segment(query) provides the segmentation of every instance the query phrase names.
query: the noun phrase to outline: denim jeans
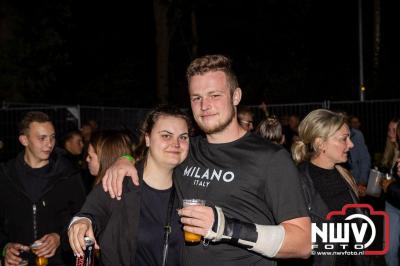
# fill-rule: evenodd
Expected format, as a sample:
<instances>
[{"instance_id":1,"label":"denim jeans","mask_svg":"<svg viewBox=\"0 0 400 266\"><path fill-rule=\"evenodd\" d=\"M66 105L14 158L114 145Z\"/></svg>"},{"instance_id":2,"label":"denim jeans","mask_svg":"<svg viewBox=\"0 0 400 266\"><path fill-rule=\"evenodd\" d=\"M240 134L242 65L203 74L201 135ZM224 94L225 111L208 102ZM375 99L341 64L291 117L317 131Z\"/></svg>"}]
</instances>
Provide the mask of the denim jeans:
<instances>
[{"instance_id":1,"label":"denim jeans","mask_svg":"<svg viewBox=\"0 0 400 266\"><path fill-rule=\"evenodd\" d=\"M390 237L389 246L389 251L385 256L387 266L399 266L399 253L400 231L400 209L397 208L390 204L391 203L386 202L385 205L385 209L389 216L389 220L390 224L389 229L390 234L389 239Z\"/></svg>"}]
</instances>

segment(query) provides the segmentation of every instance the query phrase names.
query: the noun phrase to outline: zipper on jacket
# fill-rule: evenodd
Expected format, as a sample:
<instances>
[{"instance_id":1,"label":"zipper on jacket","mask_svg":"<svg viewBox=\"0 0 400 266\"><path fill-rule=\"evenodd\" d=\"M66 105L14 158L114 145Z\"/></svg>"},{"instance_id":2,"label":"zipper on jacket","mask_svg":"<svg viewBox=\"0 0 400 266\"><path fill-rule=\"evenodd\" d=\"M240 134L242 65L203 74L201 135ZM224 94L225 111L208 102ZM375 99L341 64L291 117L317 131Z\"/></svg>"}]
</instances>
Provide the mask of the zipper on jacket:
<instances>
[{"instance_id":1,"label":"zipper on jacket","mask_svg":"<svg viewBox=\"0 0 400 266\"><path fill-rule=\"evenodd\" d=\"M32 208L33 214L33 241L36 241L37 239L37 232L38 234L37 229L37 208L36 204L33 204Z\"/></svg>"}]
</instances>

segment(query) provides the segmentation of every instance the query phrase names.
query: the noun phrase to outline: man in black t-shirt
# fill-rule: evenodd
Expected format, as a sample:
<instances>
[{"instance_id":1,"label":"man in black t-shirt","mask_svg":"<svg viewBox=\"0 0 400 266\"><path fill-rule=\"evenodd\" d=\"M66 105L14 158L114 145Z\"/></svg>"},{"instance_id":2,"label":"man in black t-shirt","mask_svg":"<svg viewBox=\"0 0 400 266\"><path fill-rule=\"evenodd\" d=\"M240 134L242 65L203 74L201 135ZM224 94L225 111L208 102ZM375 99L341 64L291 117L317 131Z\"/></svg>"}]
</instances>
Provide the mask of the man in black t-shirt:
<instances>
[{"instance_id":1,"label":"man in black t-shirt","mask_svg":"<svg viewBox=\"0 0 400 266\"><path fill-rule=\"evenodd\" d=\"M220 55L212 55L195 59L188 68L187 75L192 112L195 120L206 136L192 138L189 157L175 170L175 183L180 200L184 198L198 198L206 200L208 205L213 207L197 206L187 207L179 210L186 231L203 235L206 245L185 246L183 254L182 265L276 265L275 258L305 258L310 255L311 245L311 226L301 190L297 170L288 153L282 148L244 130L238 123L236 108L241 98L241 90L238 85L236 77L231 68L229 59ZM112 197L116 195L120 198L123 175L136 176L136 171L128 161L120 159L108 172L103 182L104 188L109 191Z\"/></svg>"},{"instance_id":2,"label":"man in black t-shirt","mask_svg":"<svg viewBox=\"0 0 400 266\"><path fill-rule=\"evenodd\" d=\"M222 209L224 216L237 219L246 223L253 223L263 225L275 225L295 218L307 216L302 197L298 192L297 171L286 151L282 148L270 143L251 133L246 133L243 137L230 143L216 144L208 143L206 139L201 137L191 138L190 156L175 170L175 184L181 198L195 198L206 199L208 205L215 205ZM183 265L275 265L270 259L250 252L246 249L233 245L231 239L223 239L211 243L207 248L202 245L187 246L184 250L183 257ZM190 216L189 211L203 212L201 209L183 210L182 214ZM204 234L208 233L202 229L193 227L194 232ZM185 224L191 223L196 225L197 221L184 220ZM197 214L193 214L199 221L203 219ZM209 229L212 225L206 225L204 229Z\"/></svg>"}]
</instances>

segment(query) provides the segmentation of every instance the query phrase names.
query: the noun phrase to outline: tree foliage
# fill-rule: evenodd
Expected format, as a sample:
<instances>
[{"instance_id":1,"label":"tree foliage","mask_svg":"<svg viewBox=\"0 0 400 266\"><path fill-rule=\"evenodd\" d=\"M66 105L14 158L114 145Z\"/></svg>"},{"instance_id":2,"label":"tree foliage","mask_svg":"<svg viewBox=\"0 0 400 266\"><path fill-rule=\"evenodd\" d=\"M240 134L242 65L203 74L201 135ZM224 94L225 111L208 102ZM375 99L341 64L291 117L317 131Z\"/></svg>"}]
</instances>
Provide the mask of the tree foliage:
<instances>
[{"instance_id":1,"label":"tree foliage","mask_svg":"<svg viewBox=\"0 0 400 266\"><path fill-rule=\"evenodd\" d=\"M73 29L71 9L72 1L68 0L58 1L46 1L21 1L3 2L1 6L4 26L1 33L8 36L2 39L0 45L0 79L1 97L14 101L46 100L53 89L60 86L63 80L58 80L59 73L64 71L72 65L71 58L71 51L66 43L72 41L70 38Z\"/></svg>"}]
</instances>

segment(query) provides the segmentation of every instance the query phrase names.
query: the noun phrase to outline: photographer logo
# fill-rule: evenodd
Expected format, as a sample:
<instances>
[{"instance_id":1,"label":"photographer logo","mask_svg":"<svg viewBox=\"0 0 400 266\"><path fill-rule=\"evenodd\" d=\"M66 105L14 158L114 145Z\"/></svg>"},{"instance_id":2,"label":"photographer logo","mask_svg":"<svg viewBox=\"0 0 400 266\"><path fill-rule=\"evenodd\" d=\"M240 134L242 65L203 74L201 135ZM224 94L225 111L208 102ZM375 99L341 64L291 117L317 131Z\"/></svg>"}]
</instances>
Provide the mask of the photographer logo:
<instances>
[{"instance_id":1,"label":"photographer logo","mask_svg":"<svg viewBox=\"0 0 400 266\"><path fill-rule=\"evenodd\" d=\"M389 249L389 218L386 212L382 211L375 211L371 205L365 204L347 204L339 211L331 211L326 217L326 222L317 224L312 222L312 254L323 255L382 255L387 253ZM377 234L377 229L381 221L384 225L383 240L382 246L382 239L378 239Z\"/></svg>"}]
</instances>

